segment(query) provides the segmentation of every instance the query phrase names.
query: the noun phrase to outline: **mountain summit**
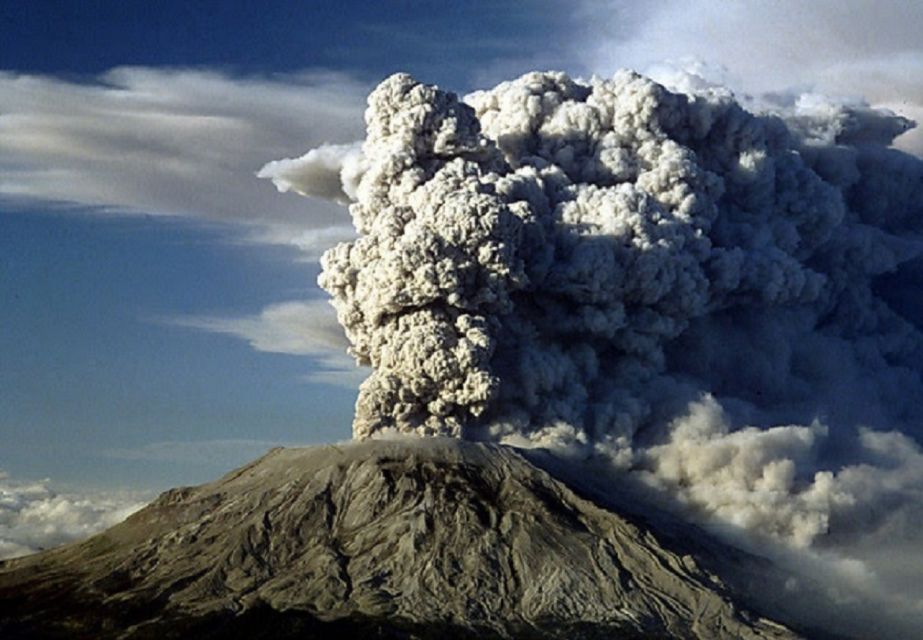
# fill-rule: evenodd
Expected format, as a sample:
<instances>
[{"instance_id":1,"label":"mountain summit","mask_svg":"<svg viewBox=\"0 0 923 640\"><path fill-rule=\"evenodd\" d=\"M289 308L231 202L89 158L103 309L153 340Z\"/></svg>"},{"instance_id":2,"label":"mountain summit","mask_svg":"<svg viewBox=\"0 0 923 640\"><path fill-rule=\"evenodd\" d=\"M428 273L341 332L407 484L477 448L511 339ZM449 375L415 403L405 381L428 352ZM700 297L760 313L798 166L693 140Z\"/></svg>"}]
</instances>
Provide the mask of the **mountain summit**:
<instances>
[{"instance_id":1,"label":"mountain summit","mask_svg":"<svg viewBox=\"0 0 923 640\"><path fill-rule=\"evenodd\" d=\"M274 451L208 485L170 490L123 523L84 542L0 564L0 635L4 638L48 637L145 638L431 637L626 638L796 638L787 628L748 612L720 579L649 527L586 499L512 448L437 438L370 441Z\"/></svg>"}]
</instances>

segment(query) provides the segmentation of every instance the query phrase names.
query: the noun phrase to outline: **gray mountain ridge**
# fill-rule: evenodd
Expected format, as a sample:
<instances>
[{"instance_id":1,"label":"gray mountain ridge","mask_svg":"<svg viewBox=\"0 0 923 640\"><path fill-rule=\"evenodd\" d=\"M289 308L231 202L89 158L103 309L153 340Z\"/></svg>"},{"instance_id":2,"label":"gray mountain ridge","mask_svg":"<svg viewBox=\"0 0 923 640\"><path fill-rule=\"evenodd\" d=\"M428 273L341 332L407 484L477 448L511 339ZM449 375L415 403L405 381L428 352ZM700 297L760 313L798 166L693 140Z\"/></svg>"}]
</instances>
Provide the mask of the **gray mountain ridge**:
<instances>
[{"instance_id":1,"label":"gray mountain ridge","mask_svg":"<svg viewBox=\"0 0 923 640\"><path fill-rule=\"evenodd\" d=\"M305 448L278 449L210 484L170 490L119 525L84 542L0 564L0 638L157 638L434 637L787 639L805 637L758 614L724 578L731 567L758 560L712 542L692 530L656 531L647 524L580 495L513 448L442 438L367 441Z\"/></svg>"}]
</instances>

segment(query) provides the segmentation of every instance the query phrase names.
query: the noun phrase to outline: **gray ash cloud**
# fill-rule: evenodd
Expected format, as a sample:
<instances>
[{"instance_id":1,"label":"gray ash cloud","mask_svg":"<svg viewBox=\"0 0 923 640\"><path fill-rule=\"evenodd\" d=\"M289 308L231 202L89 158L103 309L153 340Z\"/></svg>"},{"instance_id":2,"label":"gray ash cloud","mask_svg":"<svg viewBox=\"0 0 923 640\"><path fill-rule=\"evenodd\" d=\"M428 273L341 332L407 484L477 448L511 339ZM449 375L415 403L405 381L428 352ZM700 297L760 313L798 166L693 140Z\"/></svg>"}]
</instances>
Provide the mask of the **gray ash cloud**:
<instances>
[{"instance_id":1,"label":"gray ash cloud","mask_svg":"<svg viewBox=\"0 0 923 640\"><path fill-rule=\"evenodd\" d=\"M916 545L923 492L923 454L919 445L923 400L920 286L923 281L923 161L890 145L915 123L893 113L816 98L771 102L758 114L723 88L700 82L676 92L633 72L622 70L609 79L574 80L561 73L532 73L463 98L399 73L383 81L369 97L366 140L360 145L324 146L300 158L273 162L260 173L282 188L348 202L359 238L326 251L320 285L329 292L357 361L373 370L360 389L353 430L357 438L393 433L453 436L555 450L580 457L598 456L679 504L692 517L801 548L846 545L888 533Z\"/></svg>"}]
</instances>

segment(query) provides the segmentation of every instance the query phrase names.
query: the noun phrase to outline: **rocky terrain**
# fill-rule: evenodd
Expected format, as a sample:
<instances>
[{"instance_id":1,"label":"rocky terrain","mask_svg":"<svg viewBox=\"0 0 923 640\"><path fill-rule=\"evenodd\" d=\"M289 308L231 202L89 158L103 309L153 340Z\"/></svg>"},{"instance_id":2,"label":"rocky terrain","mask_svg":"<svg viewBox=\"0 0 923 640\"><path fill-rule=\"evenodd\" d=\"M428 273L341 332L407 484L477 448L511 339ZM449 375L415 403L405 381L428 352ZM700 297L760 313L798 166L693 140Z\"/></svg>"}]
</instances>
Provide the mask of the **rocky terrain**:
<instances>
[{"instance_id":1,"label":"rocky terrain","mask_svg":"<svg viewBox=\"0 0 923 640\"><path fill-rule=\"evenodd\" d=\"M795 638L801 636L752 612L714 571L735 559L671 533L660 535L638 518L628 517L581 496L511 448L440 438L367 442L276 450L215 482L197 487L171 490L121 524L87 541L0 564L0 638L230 638L344 637L701 638Z\"/></svg>"}]
</instances>

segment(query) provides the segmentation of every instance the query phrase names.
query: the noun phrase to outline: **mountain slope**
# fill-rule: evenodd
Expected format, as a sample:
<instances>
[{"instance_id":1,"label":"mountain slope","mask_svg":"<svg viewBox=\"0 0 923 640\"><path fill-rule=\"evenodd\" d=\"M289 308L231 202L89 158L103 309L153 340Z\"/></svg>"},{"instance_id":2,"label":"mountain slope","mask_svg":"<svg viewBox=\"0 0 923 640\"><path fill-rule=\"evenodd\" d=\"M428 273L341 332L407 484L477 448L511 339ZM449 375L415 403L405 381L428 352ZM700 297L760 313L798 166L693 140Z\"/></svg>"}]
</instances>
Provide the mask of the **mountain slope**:
<instances>
[{"instance_id":1,"label":"mountain slope","mask_svg":"<svg viewBox=\"0 0 923 640\"><path fill-rule=\"evenodd\" d=\"M669 550L650 530L579 496L510 448L446 439L414 439L277 450L209 485L171 490L121 524L85 542L0 565L0 637L328 637L368 633L386 637L509 636L534 637L795 638L786 628L746 613L720 581L689 556Z\"/></svg>"}]
</instances>

